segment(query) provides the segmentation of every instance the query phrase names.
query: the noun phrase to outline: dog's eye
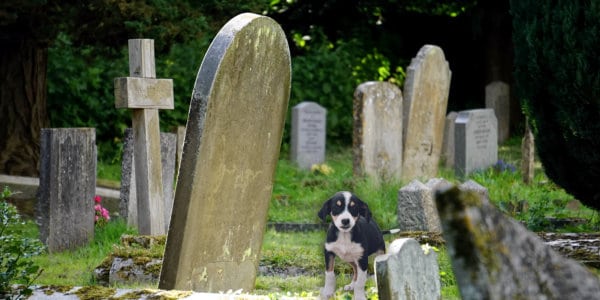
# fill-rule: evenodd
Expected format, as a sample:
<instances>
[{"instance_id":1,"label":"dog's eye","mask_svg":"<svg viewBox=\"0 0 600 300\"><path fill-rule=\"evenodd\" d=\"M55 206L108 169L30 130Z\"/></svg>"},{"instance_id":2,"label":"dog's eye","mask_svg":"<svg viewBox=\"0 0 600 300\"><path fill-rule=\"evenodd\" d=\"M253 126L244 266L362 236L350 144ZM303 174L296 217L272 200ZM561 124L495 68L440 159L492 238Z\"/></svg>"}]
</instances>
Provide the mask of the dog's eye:
<instances>
[{"instance_id":1,"label":"dog's eye","mask_svg":"<svg viewBox=\"0 0 600 300\"><path fill-rule=\"evenodd\" d=\"M337 206L342 206L342 204L340 200L339 199L336 203Z\"/></svg>"},{"instance_id":2,"label":"dog's eye","mask_svg":"<svg viewBox=\"0 0 600 300\"><path fill-rule=\"evenodd\" d=\"M350 202L350 207L351 207L355 206L355 202L353 201Z\"/></svg>"}]
</instances>

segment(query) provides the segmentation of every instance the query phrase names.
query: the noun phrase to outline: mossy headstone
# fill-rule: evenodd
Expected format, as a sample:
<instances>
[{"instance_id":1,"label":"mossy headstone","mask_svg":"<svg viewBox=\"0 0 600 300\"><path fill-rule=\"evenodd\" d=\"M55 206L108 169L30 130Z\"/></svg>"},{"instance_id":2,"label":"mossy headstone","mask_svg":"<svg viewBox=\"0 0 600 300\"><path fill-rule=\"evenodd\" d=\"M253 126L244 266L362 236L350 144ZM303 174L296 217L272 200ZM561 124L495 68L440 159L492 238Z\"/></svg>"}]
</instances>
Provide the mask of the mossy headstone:
<instances>
[{"instance_id":1,"label":"mossy headstone","mask_svg":"<svg viewBox=\"0 0 600 300\"><path fill-rule=\"evenodd\" d=\"M254 287L273 184L290 92L291 64L287 40L281 27L271 18L245 12L230 20L219 32L210 46L199 69L191 101L181 163L177 181L173 211L159 284L159 288L213 292L242 289L249 292Z\"/></svg>"},{"instance_id":2,"label":"mossy headstone","mask_svg":"<svg viewBox=\"0 0 600 300\"><path fill-rule=\"evenodd\" d=\"M600 293L600 280L593 274L578 262L564 257L550 248L534 233L530 232L518 222L505 216L492 205L487 198L479 193L455 187L437 192L436 201L443 229L443 234L461 295L463 299L596 299Z\"/></svg>"},{"instance_id":3,"label":"mossy headstone","mask_svg":"<svg viewBox=\"0 0 600 300\"><path fill-rule=\"evenodd\" d=\"M395 85L388 82L366 82L359 85L354 92L354 102L353 117L354 121L353 144L353 171L355 176L369 176L376 180L400 180L402 169L402 91Z\"/></svg>"}]
</instances>

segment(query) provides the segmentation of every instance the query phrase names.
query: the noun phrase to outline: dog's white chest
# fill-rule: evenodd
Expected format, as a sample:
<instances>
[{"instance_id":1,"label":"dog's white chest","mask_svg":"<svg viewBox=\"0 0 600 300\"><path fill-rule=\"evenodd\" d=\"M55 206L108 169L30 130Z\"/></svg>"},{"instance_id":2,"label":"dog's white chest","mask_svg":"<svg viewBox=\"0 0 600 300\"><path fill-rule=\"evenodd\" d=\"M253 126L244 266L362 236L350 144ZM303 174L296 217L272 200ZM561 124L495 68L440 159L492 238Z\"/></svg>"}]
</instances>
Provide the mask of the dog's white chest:
<instances>
[{"instance_id":1,"label":"dog's white chest","mask_svg":"<svg viewBox=\"0 0 600 300\"><path fill-rule=\"evenodd\" d=\"M362 246L358 243L352 242L350 237L350 233L346 233L340 232L338 238L335 242L327 243L325 245L325 249L334 253L343 260L347 262L355 262L359 260L364 254L364 250Z\"/></svg>"}]
</instances>

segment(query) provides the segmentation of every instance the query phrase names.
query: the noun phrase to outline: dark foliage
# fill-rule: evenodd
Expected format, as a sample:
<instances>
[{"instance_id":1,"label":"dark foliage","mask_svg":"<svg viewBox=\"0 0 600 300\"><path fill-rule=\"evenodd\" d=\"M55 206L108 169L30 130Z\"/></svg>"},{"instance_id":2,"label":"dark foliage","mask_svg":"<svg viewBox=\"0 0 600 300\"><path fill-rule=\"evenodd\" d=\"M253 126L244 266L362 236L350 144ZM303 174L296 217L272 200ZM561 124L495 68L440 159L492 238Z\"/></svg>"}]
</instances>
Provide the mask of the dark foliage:
<instances>
[{"instance_id":1,"label":"dark foliage","mask_svg":"<svg viewBox=\"0 0 600 300\"><path fill-rule=\"evenodd\" d=\"M528 117L533 130L539 155L548 176L587 206L600 210L600 106L600 57L597 52L600 45L600 4L596 1L561 1L511 0L511 9L513 16L515 59L515 74L518 95L522 101L523 110Z\"/></svg>"}]
</instances>

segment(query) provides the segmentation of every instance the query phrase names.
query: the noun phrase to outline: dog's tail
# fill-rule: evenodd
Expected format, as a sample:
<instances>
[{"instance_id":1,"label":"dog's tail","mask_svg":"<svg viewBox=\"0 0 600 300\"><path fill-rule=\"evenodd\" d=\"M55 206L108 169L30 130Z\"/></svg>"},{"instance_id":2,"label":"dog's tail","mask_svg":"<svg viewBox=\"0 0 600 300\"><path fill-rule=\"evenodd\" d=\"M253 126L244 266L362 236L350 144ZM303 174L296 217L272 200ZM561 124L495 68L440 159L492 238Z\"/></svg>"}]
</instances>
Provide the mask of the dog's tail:
<instances>
[{"instance_id":1,"label":"dog's tail","mask_svg":"<svg viewBox=\"0 0 600 300\"><path fill-rule=\"evenodd\" d=\"M396 229L383 230L381 233L384 235L389 234L395 234L400 232L400 229L396 228Z\"/></svg>"}]
</instances>

